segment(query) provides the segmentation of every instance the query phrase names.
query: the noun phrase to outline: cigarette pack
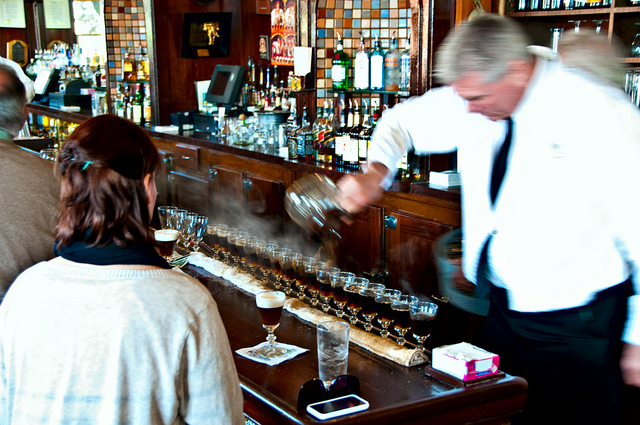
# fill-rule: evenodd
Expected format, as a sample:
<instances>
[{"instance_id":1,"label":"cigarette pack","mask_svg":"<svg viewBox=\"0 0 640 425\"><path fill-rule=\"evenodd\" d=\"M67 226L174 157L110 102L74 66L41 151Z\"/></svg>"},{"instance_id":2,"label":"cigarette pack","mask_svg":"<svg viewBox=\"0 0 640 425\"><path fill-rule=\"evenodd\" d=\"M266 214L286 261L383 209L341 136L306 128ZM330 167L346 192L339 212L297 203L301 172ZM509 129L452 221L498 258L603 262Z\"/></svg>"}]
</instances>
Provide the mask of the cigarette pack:
<instances>
[{"instance_id":1,"label":"cigarette pack","mask_svg":"<svg viewBox=\"0 0 640 425\"><path fill-rule=\"evenodd\" d=\"M437 370L447 373L463 381L470 381L486 377L498 373L499 357L497 354L491 353L466 342L456 344L439 347L432 349L432 367Z\"/></svg>"}]
</instances>

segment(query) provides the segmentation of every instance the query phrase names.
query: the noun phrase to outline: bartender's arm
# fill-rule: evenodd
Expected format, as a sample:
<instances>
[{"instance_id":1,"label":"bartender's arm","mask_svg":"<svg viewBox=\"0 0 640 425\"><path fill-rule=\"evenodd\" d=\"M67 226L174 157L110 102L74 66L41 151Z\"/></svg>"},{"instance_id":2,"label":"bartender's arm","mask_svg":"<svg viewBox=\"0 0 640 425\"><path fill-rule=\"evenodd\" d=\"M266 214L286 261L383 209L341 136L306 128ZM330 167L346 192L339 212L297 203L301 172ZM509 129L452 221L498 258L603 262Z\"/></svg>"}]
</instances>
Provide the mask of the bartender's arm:
<instances>
[{"instance_id":1,"label":"bartender's arm","mask_svg":"<svg viewBox=\"0 0 640 425\"><path fill-rule=\"evenodd\" d=\"M376 202L382 196L383 190L381 185L389 170L386 166L379 162L372 162L366 172L355 175L346 175L337 182L338 187L340 190L338 198L339 204L349 213L354 214L361 211L367 206Z\"/></svg>"}]
</instances>

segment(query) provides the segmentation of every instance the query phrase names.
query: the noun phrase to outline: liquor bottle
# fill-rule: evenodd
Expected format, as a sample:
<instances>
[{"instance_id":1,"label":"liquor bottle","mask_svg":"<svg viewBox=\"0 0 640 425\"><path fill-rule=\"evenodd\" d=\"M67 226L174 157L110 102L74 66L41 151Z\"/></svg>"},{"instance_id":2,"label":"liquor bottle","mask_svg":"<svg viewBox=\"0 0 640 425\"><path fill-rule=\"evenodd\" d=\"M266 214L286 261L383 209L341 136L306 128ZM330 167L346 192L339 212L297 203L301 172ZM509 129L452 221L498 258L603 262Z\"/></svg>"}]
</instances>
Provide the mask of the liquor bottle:
<instances>
[{"instance_id":1,"label":"liquor bottle","mask_svg":"<svg viewBox=\"0 0 640 425\"><path fill-rule=\"evenodd\" d=\"M345 166L353 169L357 169L359 162L358 154L359 136L362 129L360 122L360 110L358 106L357 100L352 101L354 105L353 116L353 124L349 129L350 137L346 146L343 158Z\"/></svg>"},{"instance_id":2,"label":"liquor bottle","mask_svg":"<svg viewBox=\"0 0 640 425\"><path fill-rule=\"evenodd\" d=\"M259 109L263 109L264 107L265 96L264 93L264 71L263 66L261 62L259 62L258 67L258 73L259 77L258 84L256 88L256 105Z\"/></svg>"},{"instance_id":3,"label":"liquor bottle","mask_svg":"<svg viewBox=\"0 0 640 425\"><path fill-rule=\"evenodd\" d=\"M384 53L380 46L380 42L376 34L376 39L374 43L374 49L371 54L370 61L370 89L375 90L382 90L384 87Z\"/></svg>"},{"instance_id":4,"label":"liquor bottle","mask_svg":"<svg viewBox=\"0 0 640 425\"><path fill-rule=\"evenodd\" d=\"M118 117L123 118L124 118L125 113L124 102L124 96L122 84L118 84L116 95L115 104L116 113Z\"/></svg>"},{"instance_id":5,"label":"liquor bottle","mask_svg":"<svg viewBox=\"0 0 640 425\"><path fill-rule=\"evenodd\" d=\"M331 107L328 106L326 100L324 103L325 107L323 113L323 119L322 123L323 127L323 142L322 149L319 153L324 163L328 165L332 165L335 148L334 122L333 104L331 100Z\"/></svg>"},{"instance_id":6,"label":"liquor bottle","mask_svg":"<svg viewBox=\"0 0 640 425\"><path fill-rule=\"evenodd\" d=\"M256 107L256 87L255 68L255 64L253 58L249 56L247 66L247 81L245 85L244 91L245 95L245 103L247 107Z\"/></svg>"},{"instance_id":7,"label":"liquor bottle","mask_svg":"<svg viewBox=\"0 0 640 425\"><path fill-rule=\"evenodd\" d=\"M303 110L302 120L301 125L296 132L298 156L298 160L303 160L307 162L311 162L314 160L313 153L313 133L309 119L306 105Z\"/></svg>"},{"instance_id":8,"label":"liquor bottle","mask_svg":"<svg viewBox=\"0 0 640 425\"><path fill-rule=\"evenodd\" d=\"M365 100L363 100L363 105L362 109L363 113L362 129L359 134L358 151L358 159L360 168L362 168L367 164L368 152L368 148L370 139L373 132L373 126L371 121L371 117L369 112L369 108Z\"/></svg>"},{"instance_id":9,"label":"liquor bottle","mask_svg":"<svg viewBox=\"0 0 640 425\"><path fill-rule=\"evenodd\" d=\"M143 106L143 93L142 95L141 85L139 85L135 95L132 102L132 119L135 124L140 125L144 125Z\"/></svg>"},{"instance_id":10,"label":"liquor bottle","mask_svg":"<svg viewBox=\"0 0 640 425\"><path fill-rule=\"evenodd\" d=\"M349 86L348 81L349 59L343 48L343 43L340 35L337 31L338 41L337 46L333 55L332 64L332 69L331 73L332 77L332 86L334 90L347 90Z\"/></svg>"},{"instance_id":11,"label":"liquor bottle","mask_svg":"<svg viewBox=\"0 0 640 425\"><path fill-rule=\"evenodd\" d=\"M145 90L143 103L144 105L144 109L143 114L145 118L145 126L150 127L151 125L151 106L150 89L148 85L145 85Z\"/></svg>"},{"instance_id":12,"label":"liquor bottle","mask_svg":"<svg viewBox=\"0 0 640 425\"><path fill-rule=\"evenodd\" d=\"M345 149L345 138L348 138L347 125L347 111L345 105L344 100L341 100L340 111L340 123L335 133L334 165L339 166L344 166L343 158L343 154Z\"/></svg>"},{"instance_id":13,"label":"liquor bottle","mask_svg":"<svg viewBox=\"0 0 640 425\"><path fill-rule=\"evenodd\" d=\"M132 120L132 101L131 90L130 86L126 86L125 88L124 95L124 118L128 120Z\"/></svg>"},{"instance_id":14,"label":"liquor bottle","mask_svg":"<svg viewBox=\"0 0 640 425\"><path fill-rule=\"evenodd\" d=\"M370 65L369 54L365 46L364 38L361 31L360 34L360 46L355 56L354 65L354 89L366 90L369 89L369 79Z\"/></svg>"},{"instance_id":15,"label":"liquor bottle","mask_svg":"<svg viewBox=\"0 0 640 425\"><path fill-rule=\"evenodd\" d=\"M386 53L384 62L385 64L384 70L385 70L384 85L385 91L398 91L400 83L400 53L398 49L398 44L397 39L395 36L395 32L393 32L391 40L390 50Z\"/></svg>"},{"instance_id":16,"label":"liquor bottle","mask_svg":"<svg viewBox=\"0 0 640 425\"><path fill-rule=\"evenodd\" d=\"M98 64L97 68L93 75L92 75L90 83L91 83L93 87L95 87L99 88L101 83L101 76L102 70L99 64ZM72 71L71 75L72 77L74 73Z\"/></svg>"},{"instance_id":17,"label":"liquor bottle","mask_svg":"<svg viewBox=\"0 0 640 425\"><path fill-rule=\"evenodd\" d=\"M271 67L268 65L267 64L266 70L265 87L264 85L265 91L265 92L269 94L271 89Z\"/></svg>"},{"instance_id":18,"label":"liquor bottle","mask_svg":"<svg viewBox=\"0 0 640 425\"><path fill-rule=\"evenodd\" d=\"M136 71L135 63L135 59L133 49L129 48L122 58L122 79L126 81L132 81L136 79L135 69Z\"/></svg>"},{"instance_id":19,"label":"liquor bottle","mask_svg":"<svg viewBox=\"0 0 640 425\"><path fill-rule=\"evenodd\" d=\"M323 162L323 158L321 158L319 153L324 142L324 128L322 125L322 121L323 119L322 114L323 110L322 107L318 107L317 110L316 120L314 122L312 127L313 135L313 151L314 159L319 162Z\"/></svg>"},{"instance_id":20,"label":"liquor bottle","mask_svg":"<svg viewBox=\"0 0 640 425\"><path fill-rule=\"evenodd\" d=\"M406 91L410 90L411 64L410 55L410 34L406 40L406 44L405 48L402 52L400 60L400 90Z\"/></svg>"},{"instance_id":21,"label":"liquor bottle","mask_svg":"<svg viewBox=\"0 0 640 425\"><path fill-rule=\"evenodd\" d=\"M294 160L298 159L298 150L296 133L298 128L300 127L298 121L296 105L296 99L294 98L290 100L291 104L290 110L290 114L287 120L286 138L287 142L289 157L290 160Z\"/></svg>"}]
</instances>

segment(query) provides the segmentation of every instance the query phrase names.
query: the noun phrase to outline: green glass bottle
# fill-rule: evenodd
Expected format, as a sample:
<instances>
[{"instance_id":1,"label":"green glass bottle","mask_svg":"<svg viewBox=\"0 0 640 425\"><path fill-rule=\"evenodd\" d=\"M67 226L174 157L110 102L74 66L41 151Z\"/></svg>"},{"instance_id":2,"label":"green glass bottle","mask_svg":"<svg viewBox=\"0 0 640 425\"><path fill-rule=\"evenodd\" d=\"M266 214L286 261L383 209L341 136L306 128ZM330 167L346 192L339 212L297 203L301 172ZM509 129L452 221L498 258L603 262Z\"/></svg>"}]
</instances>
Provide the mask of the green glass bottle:
<instances>
[{"instance_id":1,"label":"green glass bottle","mask_svg":"<svg viewBox=\"0 0 640 425\"><path fill-rule=\"evenodd\" d=\"M343 48L343 43L340 35L337 31L338 43L332 59L332 88L335 90L347 90L349 87L348 81L349 59Z\"/></svg>"}]
</instances>

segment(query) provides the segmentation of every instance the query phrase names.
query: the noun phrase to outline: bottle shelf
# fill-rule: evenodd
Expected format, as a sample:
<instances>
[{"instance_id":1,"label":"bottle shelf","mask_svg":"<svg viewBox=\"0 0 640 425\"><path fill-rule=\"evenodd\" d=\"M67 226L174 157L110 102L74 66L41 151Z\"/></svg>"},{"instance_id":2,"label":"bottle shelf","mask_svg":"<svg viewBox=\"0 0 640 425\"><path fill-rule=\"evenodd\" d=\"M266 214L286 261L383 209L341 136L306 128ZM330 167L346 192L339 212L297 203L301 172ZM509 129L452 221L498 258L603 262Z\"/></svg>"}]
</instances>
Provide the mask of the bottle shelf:
<instances>
[{"instance_id":1,"label":"bottle shelf","mask_svg":"<svg viewBox=\"0 0 640 425\"><path fill-rule=\"evenodd\" d=\"M327 93L342 94L349 94L354 95L371 94L394 95L400 97L409 97L411 92L407 91L395 91L377 90L353 89L343 90L339 90L329 89Z\"/></svg>"},{"instance_id":2,"label":"bottle shelf","mask_svg":"<svg viewBox=\"0 0 640 425\"><path fill-rule=\"evenodd\" d=\"M116 81L117 84L121 84L119 83L126 84L145 84L149 83L149 80L119 80L121 81Z\"/></svg>"}]
</instances>

